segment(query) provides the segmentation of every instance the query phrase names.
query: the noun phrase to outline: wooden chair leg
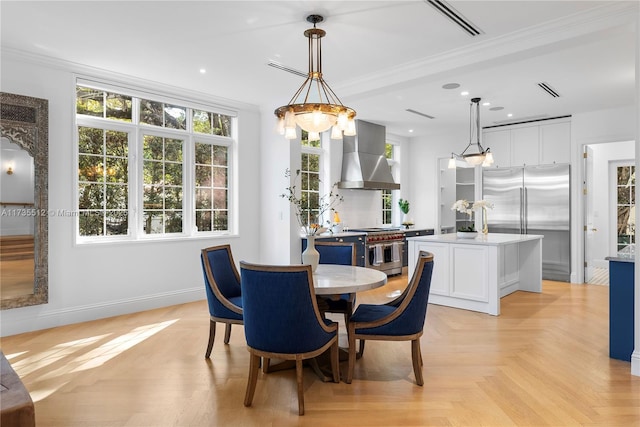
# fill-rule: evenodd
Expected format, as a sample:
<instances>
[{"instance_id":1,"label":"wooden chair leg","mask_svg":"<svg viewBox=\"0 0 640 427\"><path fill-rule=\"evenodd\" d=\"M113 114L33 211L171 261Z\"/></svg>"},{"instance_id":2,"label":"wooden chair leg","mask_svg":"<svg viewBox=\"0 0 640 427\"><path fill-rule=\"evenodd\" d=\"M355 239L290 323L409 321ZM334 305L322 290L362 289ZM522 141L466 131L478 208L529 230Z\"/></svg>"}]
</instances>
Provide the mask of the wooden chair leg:
<instances>
[{"instance_id":1,"label":"wooden chair leg","mask_svg":"<svg viewBox=\"0 0 640 427\"><path fill-rule=\"evenodd\" d=\"M231 332L232 323L227 323L225 328L225 332L224 343L227 344L229 343Z\"/></svg>"},{"instance_id":2,"label":"wooden chair leg","mask_svg":"<svg viewBox=\"0 0 640 427\"><path fill-rule=\"evenodd\" d=\"M422 386L424 382L422 374L422 364L420 360L421 358L420 341L419 339L415 339L411 341L412 351L412 358L414 373L416 380L417 385Z\"/></svg>"},{"instance_id":3,"label":"wooden chair leg","mask_svg":"<svg viewBox=\"0 0 640 427\"><path fill-rule=\"evenodd\" d=\"M269 373L270 363L270 358L263 358L262 363L262 372L265 374Z\"/></svg>"},{"instance_id":4,"label":"wooden chair leg","mask_svg":"<svg viewBox=\"0 0 640 427\"><path fill-rule=\"evenodd\" d=\"M348 339L348 369L347 374L345 380L346 383L350 384L352 381L355 364L356 355L355 344L355 328L349 326Z\"/></svg>"},{"instance_id":5,"label":"wooden chair leg","mask_svg":"<svg viewBox=\"0 0 640 427\"><path fill-rule=\"evenodd\" d=\"M298 399L299 415L304 415L304 400L303 377L303 365L301 359L296 359L296 373L297 387Z\"/></svg>"},{"instance_id":6,"label":"wooden chair leg","mask_svg":"<svg viewBox=\"0 0 640 427\"><path fill-rule=\"evenodd\" d=\"M251 352L250 362L249 375L245 397L244 406L251 406L254 395L257 382L259 368L260 362L260 357L252 353Z\"/></svg>"},{"instance_id":7,"label":"wooden chair leg","mask_svg":"<svg viewBox=\"0 0 640 427\"><path fill-rule=\"evenodd\" d=\"M212 320L210 320L210 325L209 338L207 347L205 355L205 358L209 358L212 351L213 343L214 345L216 326L216 322Z\"/></svg>"},{"instance_id":8,"label":"wooden chair leg","mask_svg":"<svg viewBox=\"0 0 640 427\"><path fill-rule=\"evenodd\" d=\"M337 338L335 342L331 347L331 367L333 376L333 380L336 384L340 382L339 361L339 344Z\"/></svg>"},{"instance_id":9,"label":"wooden chair leg","mask_svg":"<svg viewBox=\"0 0 640 427\"><path fill-rule=\"evenodd\" d=\"M361 339L360 338L359 345L359 350L356 355L356 358L359 359L363 356L365 345L365 340Z\"/></svg>"}]
</instances>

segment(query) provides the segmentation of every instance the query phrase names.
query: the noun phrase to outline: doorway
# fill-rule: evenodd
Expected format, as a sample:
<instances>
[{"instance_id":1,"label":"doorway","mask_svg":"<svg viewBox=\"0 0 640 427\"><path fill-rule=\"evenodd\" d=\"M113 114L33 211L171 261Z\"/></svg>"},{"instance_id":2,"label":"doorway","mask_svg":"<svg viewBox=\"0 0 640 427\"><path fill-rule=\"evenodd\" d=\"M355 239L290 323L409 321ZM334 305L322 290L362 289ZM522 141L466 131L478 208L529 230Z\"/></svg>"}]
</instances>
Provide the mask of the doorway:
<instances>
[{"instance_id":1,"label":"doorway","mask_svg":"<svg viewBox=\"0 0 640 427\"><path fill-rule=\"evenodd\" d=\"M631 141L584 145L585 156L584 205L584 282L589 284L608 285L609 274L607 257L618 255L619 244L630 250L629 245L636 243L630 241L630 227L636 227L624 218L633 218L635 207L635 201L630 185L635 186L635 171L632 167L635 163L635 143ZM620 220L624 224L619 226Z\"/></svg>"}]
</instances>

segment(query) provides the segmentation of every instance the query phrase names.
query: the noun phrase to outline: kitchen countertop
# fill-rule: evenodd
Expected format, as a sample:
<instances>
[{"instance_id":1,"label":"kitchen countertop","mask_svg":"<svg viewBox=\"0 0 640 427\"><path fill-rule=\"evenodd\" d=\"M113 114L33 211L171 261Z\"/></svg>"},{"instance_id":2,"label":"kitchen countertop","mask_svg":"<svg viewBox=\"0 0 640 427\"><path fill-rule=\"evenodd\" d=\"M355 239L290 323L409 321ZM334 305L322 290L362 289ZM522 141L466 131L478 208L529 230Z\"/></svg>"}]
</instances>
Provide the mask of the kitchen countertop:
<instances>
[{"instance_id":1,"label":"kitchen countertop","mask_svg":"<svg viewBox=\"0 0 640 427\"><path fill-rule=\"evenodd\" d=\"M342 232L340 233L325 233L318 235L314 236L317 238L324 238L339 237L360 236L367 234L363 232ZM301 238L306 239L307 236L302 235Z\"/></svg>"},{"instance_id":2,"label":"kitchen countertop","mask_svg":"<svg viewBox=\"0 0 640 427\"><path fill-rule=\"evenodd\" d=\"M445 243L449 243L473 245L496 246L509 244L533 240L542 239L542 235L523 234L490 233L486 235L479 233L477 237L472 239L464 238L458 238L454 232L449 234L431 235L412 237L406 239L410 241L414 240L421 241L432 241Z\"/></svg>"}]
</instances>

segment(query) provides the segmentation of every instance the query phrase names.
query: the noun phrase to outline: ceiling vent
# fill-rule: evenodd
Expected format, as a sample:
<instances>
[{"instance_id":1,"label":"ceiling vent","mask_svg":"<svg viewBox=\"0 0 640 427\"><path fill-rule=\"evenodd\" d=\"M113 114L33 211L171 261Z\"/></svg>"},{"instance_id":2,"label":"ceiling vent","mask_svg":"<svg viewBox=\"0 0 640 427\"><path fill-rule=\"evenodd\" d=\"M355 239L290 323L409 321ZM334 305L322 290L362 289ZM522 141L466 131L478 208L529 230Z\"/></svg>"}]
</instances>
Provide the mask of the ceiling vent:
<instances>
[{"instance_id":1,"label":"ceiling vent","mask_svg":"<svg viewBox=\"0 0 640 427\"><path fill-rule=\"evenodd\" d=\"M423 0L426 2L444 15L462 29L469 35L474 37L480 35L485 33L477 27L458 12L450 5L444 1L438 0Z\"/></svg>"},{"instance_id":2,"label":"ceiling vent","mask_svg":"<svg viewBox=\"0 0 640 427\"><path fill-rule=\"evenodd\" d=\"M553 97L556 98L560 97L560 94L554 89L551 86L544 82L541 82L537 84L537 85L548 94Z\"/></svg>"},{"instance_id":3,"label":"ceiling vent","mask_svg":"<svg viewBox=\"0 0 640 427\"><path fill-rule=\"evenodd\" d=\"M435 117L412 109L406 109L405 111L425 117L429 119L435 119Z\"/></svg>"},{"instance_id":4,"label":"ceiling vent","mask_svg":"<svg viewBox=\"0 0 640 427\"><path fill-rule=\"evenodd\" d=\"M285 71L289 73L297 75L305 78L307 77L309 73L294 69L286 66L274 61L270 60L267 64L268 66L281 70Z\"/></svg>"}]
</instances>

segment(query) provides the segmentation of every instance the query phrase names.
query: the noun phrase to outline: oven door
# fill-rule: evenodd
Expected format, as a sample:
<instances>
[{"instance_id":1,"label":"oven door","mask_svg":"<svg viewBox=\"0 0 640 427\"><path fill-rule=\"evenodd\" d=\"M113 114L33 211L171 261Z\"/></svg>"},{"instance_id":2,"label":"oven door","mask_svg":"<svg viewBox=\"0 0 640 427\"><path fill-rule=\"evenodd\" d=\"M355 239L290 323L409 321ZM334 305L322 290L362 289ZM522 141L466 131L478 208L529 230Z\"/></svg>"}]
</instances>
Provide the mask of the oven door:
<instances>
[{"instance_id":1,"label":"oven door","mask_svg":"<svg viewBox=\"0 0 640 427\"><path fill-rule=\"evenodd\" d=\"M402 263L404 244L402 241L393 241L395 242L379 243L369 243L366 248L365 265L367 267L387 272L387 274L400 274L402 271Z\"/></svg>"}]
</instances>

